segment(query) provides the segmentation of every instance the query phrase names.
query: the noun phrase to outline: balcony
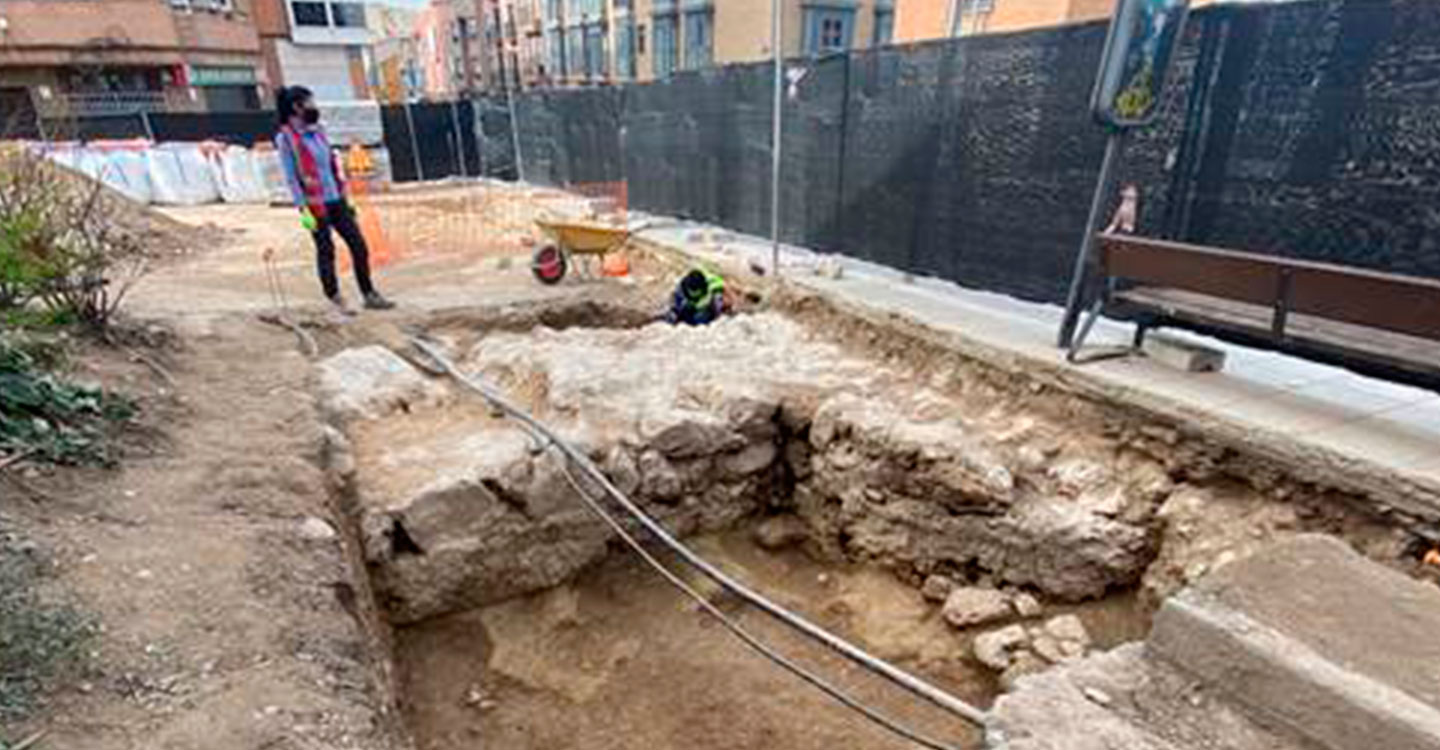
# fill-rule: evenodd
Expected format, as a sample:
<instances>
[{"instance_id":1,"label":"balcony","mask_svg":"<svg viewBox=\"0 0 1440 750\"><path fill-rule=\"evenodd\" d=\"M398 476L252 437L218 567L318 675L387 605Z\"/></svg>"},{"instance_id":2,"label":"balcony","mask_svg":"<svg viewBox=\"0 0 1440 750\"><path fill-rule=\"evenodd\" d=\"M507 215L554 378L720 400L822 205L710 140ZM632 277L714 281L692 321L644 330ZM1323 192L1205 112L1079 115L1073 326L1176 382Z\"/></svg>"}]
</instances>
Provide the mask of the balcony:
<instances>
[{"instance_id":1,"label":"balcony","mask_svg":"<svg viewBox=\"0 0 1440 750\"><path fill-rule=\"evenodd\" d=\"M42 113L47 117L123 115L145 112L163 112L171 109L171 101L164 91L132 91L128 92L60 93L40 102Z\"/></svg>"}]
</instances>

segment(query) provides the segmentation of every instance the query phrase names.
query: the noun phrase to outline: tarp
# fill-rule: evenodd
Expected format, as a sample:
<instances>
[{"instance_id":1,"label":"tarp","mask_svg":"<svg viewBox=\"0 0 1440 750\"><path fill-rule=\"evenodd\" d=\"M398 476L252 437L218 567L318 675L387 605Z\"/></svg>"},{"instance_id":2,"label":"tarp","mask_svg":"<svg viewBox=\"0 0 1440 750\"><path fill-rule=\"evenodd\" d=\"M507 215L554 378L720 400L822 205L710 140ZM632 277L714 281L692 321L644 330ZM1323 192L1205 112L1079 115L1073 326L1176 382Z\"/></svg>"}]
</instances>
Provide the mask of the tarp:
<instances>
[{"instance_id":1,"label":"tarp","mask_svg":"<svg viewBox=\"0 0 1440 750\"><path fill-rule=\"evenodd\" d=\"M55 162L105 184L137 202L170 205L197 205L216 202L237 203L291 203L291 198L276 151L267 147L252 149L214 142L154 144L142 141L99 141L88 144L68 143L35 144L31 148ZM389 155L385 149L371 149L370 154L377 174L371 186L389 184Z\"/></svg>"},{"instance_id":2,"label":"tarp","mask_svg":"<svg viewBox=\"0 0 1440 750\"><path fill-rule=\"evenodd\" d=\"M195 144L173 143L157 145L147 152L150 179L153 190L153 201L158 204L171 205L197 205L214 202L221 198L210 161L200 146Z\"/></svg>"},{"instance_id":3,"label":"tarp","mask_svg":"<svg viewBox=\"0 0 1440 750\"><path fill-rule=\"evenodd\" d=\"M231 146L210 154L214 180L221 198L225 203L265 203L269 200L263 175L258 160L253 152L245 148L237 146Z\"/></svg>"}]
</instances>

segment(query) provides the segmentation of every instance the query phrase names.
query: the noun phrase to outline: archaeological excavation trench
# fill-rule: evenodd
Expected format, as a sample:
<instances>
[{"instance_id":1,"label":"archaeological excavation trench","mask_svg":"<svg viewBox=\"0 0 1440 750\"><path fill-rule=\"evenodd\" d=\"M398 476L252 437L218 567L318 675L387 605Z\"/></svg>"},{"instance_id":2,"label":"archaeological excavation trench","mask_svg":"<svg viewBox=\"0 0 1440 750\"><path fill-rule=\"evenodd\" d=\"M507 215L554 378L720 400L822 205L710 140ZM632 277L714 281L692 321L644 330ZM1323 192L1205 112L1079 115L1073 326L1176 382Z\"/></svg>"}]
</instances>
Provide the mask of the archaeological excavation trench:
<instances>
[{"instance_id":1,"label":"archaeological excavation trench","mask_svg":"<svg viewBox=\"0 0 1440 750\"><path fill-rule=\"evenodd\" d=\"M493 385L582 450L625 495L714 564L796 612L982 709L1020 677L1146 636L1154 604L1198 576L1277 537L1313 530L1340 536L1372 558L1397 565L1413 553L1414 539L1337 492L1302 484L1177 429L838 315L803 307L738 316L701 329L649 324L643 312L592 305L437 318L425 333L460 369ZM329 423L327 457L386 638L393 692L418 748L761 748L912 747L754 653L637 559L580 501L559 457L479 398L382 346L342 350L320 365L321 401ZM981 732L794 633L691 571L682 573L711 603L781 651L882 712L955 747L981 747ZM655 546L674 571L686 568Z\"/></svg>"}]
</instances>

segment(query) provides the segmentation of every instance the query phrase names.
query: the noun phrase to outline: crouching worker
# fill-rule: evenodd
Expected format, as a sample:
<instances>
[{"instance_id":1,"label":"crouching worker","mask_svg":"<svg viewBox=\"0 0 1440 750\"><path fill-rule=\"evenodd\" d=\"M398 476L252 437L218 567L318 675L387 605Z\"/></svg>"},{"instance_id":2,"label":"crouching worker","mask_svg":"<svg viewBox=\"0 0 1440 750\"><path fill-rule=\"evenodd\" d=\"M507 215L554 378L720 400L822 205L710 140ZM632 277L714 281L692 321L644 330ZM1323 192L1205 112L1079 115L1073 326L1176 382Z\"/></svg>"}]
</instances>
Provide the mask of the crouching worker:
<instances>
[{"instance_id":1,"label":"crouching worker","mask_svg":"<svg viewBox=\"0 0 1440 750\"><path fill-rule=\"evenodd\" d=\"M674 293L671 308L665 319L671 324L708 325L730 310L724 279L717 274L695 268L682 278Z\"/></svg>"}]
</instances>

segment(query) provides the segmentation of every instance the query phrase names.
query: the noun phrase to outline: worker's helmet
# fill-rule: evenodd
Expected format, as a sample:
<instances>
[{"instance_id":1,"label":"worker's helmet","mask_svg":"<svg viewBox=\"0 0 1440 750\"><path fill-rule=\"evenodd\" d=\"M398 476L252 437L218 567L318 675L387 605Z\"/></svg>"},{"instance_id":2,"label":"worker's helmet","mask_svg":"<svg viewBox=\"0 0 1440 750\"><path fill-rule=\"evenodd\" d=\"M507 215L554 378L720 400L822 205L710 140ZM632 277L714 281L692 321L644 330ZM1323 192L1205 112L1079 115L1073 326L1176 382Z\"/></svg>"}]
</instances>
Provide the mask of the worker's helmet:
<instances>
[{"instance_id":1,"label":"worker's helmet","mask_svg":"<svg viewBox=\"0 0 1440 750\"><path fill-rule=\"evenodd\" d=\"M707 295L709 285L705 274L699 270L692 270L681 280L681 288L686 298L692 301L700 300Z\"/></svg>"}]
</instances>

